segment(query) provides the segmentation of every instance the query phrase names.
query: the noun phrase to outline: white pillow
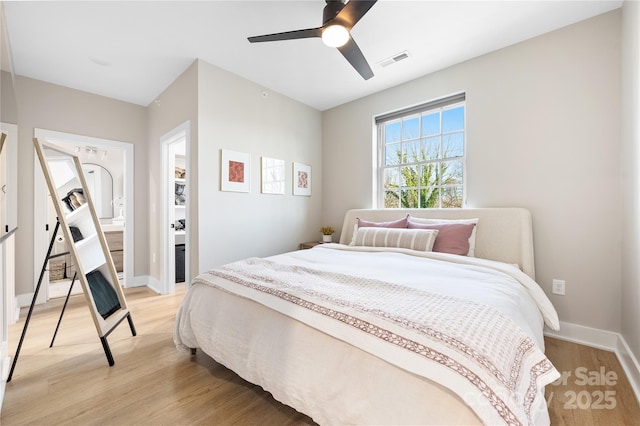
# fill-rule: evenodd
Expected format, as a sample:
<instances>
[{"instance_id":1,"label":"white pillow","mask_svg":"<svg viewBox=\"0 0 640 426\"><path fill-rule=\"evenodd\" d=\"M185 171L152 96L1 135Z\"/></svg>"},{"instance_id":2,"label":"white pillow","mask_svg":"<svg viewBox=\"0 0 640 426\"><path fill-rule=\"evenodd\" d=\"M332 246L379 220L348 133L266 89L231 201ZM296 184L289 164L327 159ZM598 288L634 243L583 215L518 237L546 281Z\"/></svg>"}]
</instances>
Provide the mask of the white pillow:
<instances>
[{"instance_id":1,"label":"white pillow","mask_svg":"<svg viewBox=\"0 0 640 426\"><path fill-rule=\"evenodd\" d=\"M355 240L353 245L358 246L403 248L421 251L432 251L439 230L392 228L363 227L357 229Z\"/></svg>"},{"instance_id":2,"label":"white pillow","mask_svg":"<svg viewBox=\"0 0 640 426\"><path fill-rule=\"evenodd\" d=\"M439 219L421 218L411 216L408 221L422 224L453 223L463 223L467 224L472 223L476 224L469 238L469 251L467 254L468 257L475 257L475 249L476 233L478 225L479 218L465 219Z\"/></svg>"}]
</instances>

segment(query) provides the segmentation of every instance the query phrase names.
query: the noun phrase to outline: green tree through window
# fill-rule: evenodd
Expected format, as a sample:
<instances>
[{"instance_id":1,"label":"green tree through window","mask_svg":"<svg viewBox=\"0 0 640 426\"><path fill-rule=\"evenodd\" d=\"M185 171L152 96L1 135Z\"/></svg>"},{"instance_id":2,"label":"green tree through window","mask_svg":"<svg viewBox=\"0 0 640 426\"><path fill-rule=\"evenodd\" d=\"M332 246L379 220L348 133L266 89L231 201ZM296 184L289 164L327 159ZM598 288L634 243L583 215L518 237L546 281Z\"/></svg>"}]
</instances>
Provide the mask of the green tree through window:
<instances>
[{"instance_id":1,"label":"green tree through window","mask_svg":"<svg viewBox=\"0 0 640 426\"><path fill-rule=\"evenodd\" d=\"M405 115L397 114L386 120L378 120L379 151L381 155L378 178L380 207L389 208L444 208L459 207L463 206L465 147L465 105L463 100L433 107L417 112L413 109Z\"/></svg>"}]
</instances>

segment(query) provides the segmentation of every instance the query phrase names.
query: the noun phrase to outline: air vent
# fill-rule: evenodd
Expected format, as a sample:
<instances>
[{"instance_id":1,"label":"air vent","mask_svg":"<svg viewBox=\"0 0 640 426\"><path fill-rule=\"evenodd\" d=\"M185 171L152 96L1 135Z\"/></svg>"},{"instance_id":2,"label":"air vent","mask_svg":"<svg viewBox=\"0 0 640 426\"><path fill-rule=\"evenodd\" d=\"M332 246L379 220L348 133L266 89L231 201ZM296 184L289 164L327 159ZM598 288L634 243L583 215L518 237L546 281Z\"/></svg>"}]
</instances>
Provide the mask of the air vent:
<instances>
[{"instance_id":1,"label":"air vent","mask_svg":"<svg viewBox=\"0 0 640 426\"><path fill-rule=\"evenodd\" d=\"M405 59L409 58L409 54L406 50L402 52L397 54L391 57L385 59L379 62L379 64L383 67L385 67L393 64Z\"/></svg>"}]
</instances>

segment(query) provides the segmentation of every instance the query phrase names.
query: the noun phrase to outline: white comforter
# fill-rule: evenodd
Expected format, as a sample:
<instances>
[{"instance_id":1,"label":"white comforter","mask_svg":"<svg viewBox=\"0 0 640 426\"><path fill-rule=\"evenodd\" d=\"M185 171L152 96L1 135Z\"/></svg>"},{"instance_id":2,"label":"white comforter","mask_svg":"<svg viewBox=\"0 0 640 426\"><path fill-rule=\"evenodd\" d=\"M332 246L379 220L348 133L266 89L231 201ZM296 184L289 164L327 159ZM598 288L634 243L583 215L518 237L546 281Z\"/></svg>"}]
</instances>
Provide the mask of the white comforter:
<instances>
[{"instance_id":1,"label":"white comforter","mask_svg":"<svg viewBox=\"0 0 640 426\"><path fill-rule=\"evenodd\" d=\"M539 413L546 410L543 392L544 386L557 378L557 372L543 354L543 321L551 328L558 328L557 316L551 304L537 284L515 266L478 259L434 253L419 253L400 249L377 249L328 244L309 250L293 252L265 259L250 259L224 266L198 277L194 282L210 285L255 301L364 350L405 370L441 383L459 395L485 423L531 424L542 418ZM176 327L176 344L193 346L192 332L181 308ZM314 288L304 287L300 275L313 279Z\"/></svg>"}]
</instances>

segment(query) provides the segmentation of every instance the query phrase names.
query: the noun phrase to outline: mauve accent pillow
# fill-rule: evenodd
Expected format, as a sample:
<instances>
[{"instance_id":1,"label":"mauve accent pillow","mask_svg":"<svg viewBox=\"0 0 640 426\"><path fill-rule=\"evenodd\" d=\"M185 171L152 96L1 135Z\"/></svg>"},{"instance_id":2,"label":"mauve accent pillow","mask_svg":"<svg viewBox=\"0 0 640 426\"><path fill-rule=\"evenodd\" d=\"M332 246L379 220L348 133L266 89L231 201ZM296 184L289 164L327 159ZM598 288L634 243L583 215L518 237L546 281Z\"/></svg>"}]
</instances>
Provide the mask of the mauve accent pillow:
<instances>
[{"instance_id":1,"label":"mauve accent pillow","mask_svg":"<svg viewBox=\"0 0 640 426\"><path fill-rule=\"evenodd\" d=\"M407 228L409 219L409 213L407 216L401 219L385 222L375 222L363 220L358 217L356 220L356 224L358 228L367 227L390 228Z\"/></svg>"},{"instance_id":2,"label":"mauve accent pillow","mask_svg":"<svg viewBox=\"0 0 640 426\"><path fill-rule=\"evenodd\" d=\"M430 229L439 231L433 247L433 251L466 256L469 251L469 239L476 225L475 223L447 223L427 224L408 221L408 229Z\"/></svg>"}]
</instances>

